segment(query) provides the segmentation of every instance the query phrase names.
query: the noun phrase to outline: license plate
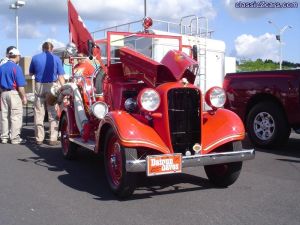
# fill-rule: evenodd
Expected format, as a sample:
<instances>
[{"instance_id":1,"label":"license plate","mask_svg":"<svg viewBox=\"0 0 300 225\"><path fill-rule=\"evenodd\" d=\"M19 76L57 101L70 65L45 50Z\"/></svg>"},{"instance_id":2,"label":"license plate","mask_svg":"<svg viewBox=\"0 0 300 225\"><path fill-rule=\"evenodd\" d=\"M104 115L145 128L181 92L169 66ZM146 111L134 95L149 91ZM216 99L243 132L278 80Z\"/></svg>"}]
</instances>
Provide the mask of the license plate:
<instances>
[{"instance_id":1,"label":"license plate","mask_svg":"<svg viewBox=\"0 0 300 225\"><path fill-rule=\"evenodd\" d=\"M147 176L153 176L166 174L181 173L182 171L182 154L178 153L179 154L165 155L155 155L147 156Z\"/></svg>"}]
</instances>

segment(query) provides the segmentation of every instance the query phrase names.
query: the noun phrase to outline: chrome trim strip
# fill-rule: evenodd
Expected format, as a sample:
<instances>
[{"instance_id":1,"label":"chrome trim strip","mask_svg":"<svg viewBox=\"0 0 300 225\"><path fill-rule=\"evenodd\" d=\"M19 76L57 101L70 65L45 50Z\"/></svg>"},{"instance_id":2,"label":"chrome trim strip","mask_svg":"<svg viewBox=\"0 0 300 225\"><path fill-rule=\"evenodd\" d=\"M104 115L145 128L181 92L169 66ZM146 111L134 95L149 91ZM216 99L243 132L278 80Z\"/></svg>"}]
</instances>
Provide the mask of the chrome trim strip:
<instances>
[{"instance_id":1,"label":"chrome trim strip","mask_svg":"<svg viewBox=\"0 0 300 225\"><path fill-rule=\"evenodd\" d=\"M253 149L246 150L242 149L243 150L232 152L215 153L202 155L183 156L182 159L182 166L183 168L187 167L191 167L202 166L218 164L234 162L249 160L254 159L255 155L255 150ZM126 162L126 168L127 172L145 172L146 170L146 160L142 160L136 159L138 160L130 160Z\"/></svg>"},{"instance_id":2,"label":"chrome trim strip","mask_svg":"<svg viewBox=\"0 0 300 225\"><path fill-rule=\"evenodd\" d=\"M246 135L243 133L241 134L239 134L227 136L216 141L214 143L207 146L205 146L207 147L203 150L206 151L212 148L218 144L222 142L230 139L230 140L238 138L242 138Z\"/></svg>"},{"instance_id":3,"label":"chrome trim strip","mask_svg":"<svg viewBox=\"0 0 300 225\"><path fill-rule=\"evenodd\" d=\"M92 151L96 150L95 149L95 142L93 141L84 142L82 139L77 137L78 138L69 138L69 142L70 141L78 145L88 149Z\"/></svg>"}]
</instances>

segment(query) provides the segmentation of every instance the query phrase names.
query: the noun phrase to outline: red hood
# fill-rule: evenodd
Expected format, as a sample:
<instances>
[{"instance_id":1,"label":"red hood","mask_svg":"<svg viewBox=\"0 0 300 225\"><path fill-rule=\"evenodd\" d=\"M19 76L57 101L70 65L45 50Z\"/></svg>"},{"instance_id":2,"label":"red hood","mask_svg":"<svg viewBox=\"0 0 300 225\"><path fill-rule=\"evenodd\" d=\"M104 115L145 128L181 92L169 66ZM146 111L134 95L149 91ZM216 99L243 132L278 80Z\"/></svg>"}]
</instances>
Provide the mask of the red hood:
<instances>
[{"instance_id":1,"label":"red hood","mask_svg":"<svg viewBox=\"0 0 300 225\"><path fill-rule=\"evenodd\" d=\"M129 79L137 79L142 80L150 86L154 87L161 83L178 81L184 77L186 77L190 83L194 83L195 75L187 68L198 66L197 62L184 53L176 50L172 50L167 53L160 63L155 61L148 57L129 48L124 47L120 49L120 59L123 65L124 76Z\"/></svg>"},{"instance_id":2,"label":"red hood","mask_svg":"<svg viewBox=\"0 0 300 225\"><path fill-rule=\"evenodd\" d=\"M169 69L172 73L174 77L177 81L183 78L187 78L190 83L194 83L195 78L195 74L192 73L192 72L194 68L198 67L198 63L187 55L186 53L176 50L170 50L164 57L161 61L161 65L162 64L169 68ZM192 69L192 70L189 70L189 68Z\"/></svg>"}]
</instances>

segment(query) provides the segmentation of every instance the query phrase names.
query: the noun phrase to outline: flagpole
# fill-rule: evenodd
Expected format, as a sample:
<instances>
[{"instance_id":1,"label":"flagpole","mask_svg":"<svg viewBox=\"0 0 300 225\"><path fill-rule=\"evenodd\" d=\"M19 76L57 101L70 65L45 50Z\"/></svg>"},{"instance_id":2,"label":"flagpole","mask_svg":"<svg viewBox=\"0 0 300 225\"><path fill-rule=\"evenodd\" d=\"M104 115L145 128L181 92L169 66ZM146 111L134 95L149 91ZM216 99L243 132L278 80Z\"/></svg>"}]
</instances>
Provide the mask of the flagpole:
<instances>
[{"instance_id":1,"label":"flagpole","mask_svg":"<svg viewBox=\"0 0 300 225\"><path fill-rule=\"evenodd\" d=\"M72 33L70 27L70 20L69 22L70 18L70 14L69 5L70 0L67 0L67 4L68 8L67 6L68 10L68 20L69 34L69 43L73 42L72 41Z\"/></svg>"},{"instance_id":2,"label":"flagpole","mask_svg":"<svg viewBox=\"0 0 300 225\"><path fill-rule=\"evenodd\" d=\"M144 0L144 18L148 17L147 16L147 2L148 1Z\"/></svg>"}]
</instances>

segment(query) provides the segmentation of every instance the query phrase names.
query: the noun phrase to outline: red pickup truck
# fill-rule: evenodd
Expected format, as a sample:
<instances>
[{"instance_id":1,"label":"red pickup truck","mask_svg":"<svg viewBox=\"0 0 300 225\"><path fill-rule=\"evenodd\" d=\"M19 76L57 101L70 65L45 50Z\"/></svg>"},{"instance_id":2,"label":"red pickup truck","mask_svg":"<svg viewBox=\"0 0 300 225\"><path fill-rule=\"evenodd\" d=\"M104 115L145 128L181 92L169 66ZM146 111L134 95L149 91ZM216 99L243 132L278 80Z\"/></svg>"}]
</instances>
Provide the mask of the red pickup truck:
<instances>
[{"instance_id":1,"label":"red pickup truck","mask_svg":"<svg viewBox=\"0 0 300 225\"><path fill-rule=\"evenodd\" d=\"M288 140L292 128L295 132L300 133L300 69L293 70L269 71L242 72L226 74L223 85L227 95L226 108L237 113L244 122L248 135L255 146L266 148L271 147L277 147L285 144Z\"/></svg>"}]
</instances>

